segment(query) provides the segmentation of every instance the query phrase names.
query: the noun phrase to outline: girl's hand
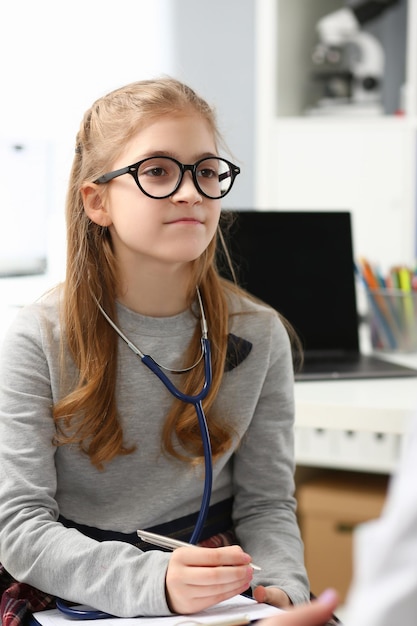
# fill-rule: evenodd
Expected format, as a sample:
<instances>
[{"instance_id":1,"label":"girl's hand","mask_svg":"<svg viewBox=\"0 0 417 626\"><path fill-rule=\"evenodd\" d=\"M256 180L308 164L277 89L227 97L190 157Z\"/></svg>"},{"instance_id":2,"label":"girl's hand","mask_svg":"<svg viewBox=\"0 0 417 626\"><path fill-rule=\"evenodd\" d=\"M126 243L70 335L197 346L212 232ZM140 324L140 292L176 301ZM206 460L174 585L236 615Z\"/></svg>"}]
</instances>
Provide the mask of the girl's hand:
<instances>
[{"instance_id":1,"label":"girl's hand","mask_svg":"<svg viewBox=\"0 0 417 626\"><path fill-rule=\"evenodd\" d=\"M252 582L253 571L250 565L251 557L238 546L228 546L216 548L192 547L182 547L175 550L172 554L168 565L166 577L166 592L168 604L172 612L184 614L194 613L246 591Z\"/></svg>"},{"instance_id":2,"label":"girl's hand","mask_svg":"<svg viewBox=\"0 0 417 626\"><path fill-rule=\"evenodd\" d=\"M282 590L276 587L265 587L260 585L254 589L253 596L257 602L265 603L281 608L285 609L291 606L291 602L287 594Z\"/></svg>"}]
</instances>

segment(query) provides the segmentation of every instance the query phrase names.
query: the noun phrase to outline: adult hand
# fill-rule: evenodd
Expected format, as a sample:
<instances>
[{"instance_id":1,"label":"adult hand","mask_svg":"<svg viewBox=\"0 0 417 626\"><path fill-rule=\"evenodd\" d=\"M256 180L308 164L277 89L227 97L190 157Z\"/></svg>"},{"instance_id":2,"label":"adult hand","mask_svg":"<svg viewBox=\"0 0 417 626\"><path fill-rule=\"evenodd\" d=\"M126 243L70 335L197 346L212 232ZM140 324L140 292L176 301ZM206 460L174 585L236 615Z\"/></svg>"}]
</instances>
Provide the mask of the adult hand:
<instances>
[{"instance_id":1,"label":"adult hand","mask_svg":"<svg viewBox=\"0 0 417 626\"><path fill-rule=\"evenodd\" d=\"M337 606L339 601L337 593L332 589L327 590L318 598L309 603L290 607L289 609L273 617L268 618L259 622L259 626L322 626L327 623L331 622L333 613Z\"/></svg>"},{"instance_id":2,"label":"adult hand","mask_svg":"<svg viewBox=\"0 0 417 626\"><path fill-rule=\"evenodd\" d=\"M265 603L281 608L287 608L291 606L291 602L287 594L282 590L276 587L265 587L260 585L255 588L253 592L253 597L258 601L256 602Z\"/></svg>"},{"instance_id":3,"label":"adult hand","mask_svg":"<svg viewBox=\"0 0 417 626\"><path fill-rule=\"evenodd\" d=\"M166 587L167 601L171 611L183 614L194 613L246 591L252 582L253 571L250 565L251 557L238 546L228 546L216 548L192 547L182 547L175 550L172 554L168 565L166 577Z\"/></svg>"}]
</instances>

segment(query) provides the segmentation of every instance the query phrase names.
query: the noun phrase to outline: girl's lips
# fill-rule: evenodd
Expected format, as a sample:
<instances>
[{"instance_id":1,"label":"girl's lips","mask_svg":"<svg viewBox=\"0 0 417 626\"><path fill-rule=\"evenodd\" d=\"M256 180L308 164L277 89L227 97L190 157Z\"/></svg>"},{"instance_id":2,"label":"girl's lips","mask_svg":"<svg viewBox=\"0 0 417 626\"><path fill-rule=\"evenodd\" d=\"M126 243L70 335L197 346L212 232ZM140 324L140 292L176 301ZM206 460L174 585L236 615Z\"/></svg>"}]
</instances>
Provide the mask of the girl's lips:
<instances>
[{"instance_id":1,"label":"girl's lips","mask_svg":"<svg viewBox=\"0 0 417 626\"><path fill-rule=\"evenodd\" d=\"M168 224L186 223L195 224L202 224L202 222L196 218L186 217L182 217L168 222Z\"/></svg>"}]
</instances>

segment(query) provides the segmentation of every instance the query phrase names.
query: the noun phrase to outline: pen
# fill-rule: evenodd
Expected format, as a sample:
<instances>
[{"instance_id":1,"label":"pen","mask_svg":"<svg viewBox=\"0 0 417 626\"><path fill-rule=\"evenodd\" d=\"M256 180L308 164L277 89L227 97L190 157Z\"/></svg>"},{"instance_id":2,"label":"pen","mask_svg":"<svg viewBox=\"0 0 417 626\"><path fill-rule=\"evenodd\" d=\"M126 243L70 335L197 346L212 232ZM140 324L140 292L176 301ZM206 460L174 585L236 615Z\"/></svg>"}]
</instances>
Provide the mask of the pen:
<instances>
[{"instance_id":1,"label":"pen","mask_svg":"<svg viewBox=\"0 0 417 626\"><path fill-rule=\"evenodd\" d=\"M137 530L137 534L139 538L148 543L171 550L181 547L198 547L193 544L178 540L158 534L152 532L141 530ZM248 564L255 570L261 570L261 568L253 563Z\"/></svg>"}]
</instances>

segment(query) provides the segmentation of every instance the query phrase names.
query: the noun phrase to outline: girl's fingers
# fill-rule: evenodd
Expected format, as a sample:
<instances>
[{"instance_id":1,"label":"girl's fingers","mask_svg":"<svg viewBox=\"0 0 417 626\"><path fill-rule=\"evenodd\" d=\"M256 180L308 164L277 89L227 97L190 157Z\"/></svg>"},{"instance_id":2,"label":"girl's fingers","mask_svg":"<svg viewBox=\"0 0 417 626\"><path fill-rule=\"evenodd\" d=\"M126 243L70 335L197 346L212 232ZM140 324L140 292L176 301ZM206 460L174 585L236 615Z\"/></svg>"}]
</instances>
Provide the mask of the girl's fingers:
<instances>
[{"instance_id":1,"label":"girl's fingers","mask_svg":"<svg viewBox=\"0 0 417 626\"><path fill-rule=\"evenodd\" d=\"M287 594L282 590L276 587L269 587L259 586L254 589L253 596L258 602L265 603L281 608L287 608L292 604Z\"/></svg>"},{"instance_id":2,"label":"girl's fingers","mask_svg":"<svg viewBox=\"0 0 417 626\"><path fill-rule=\"evenodd\" d=\"M180 561L189 565L199 566L228 566L246 565L251 562L251 558L248 554L244 552L240 546L235 545L216 548L196 547L182 547L175 550L173 554Z\"/></svg>"},{"instance_id":3,"label":"girl's fingers","mask_svg":"<svg viewBox=\"0 0 417 626\"><path fill-rule=\"evenodd\" d=\"M187 587L190 597L197 599L202 599L216 595L224 594L231 596L236 589L242 588L246 590L250 587L251 581L248 575L242 578L240 577L227 583L209 584L204 584L201 579L194 584L191 582L187 583L183 583L183 588Z\"/></svg>"},{"instance_id":4,"label":"girl's fingers","mask_svg":"<svg viewBox=\"0 0 417 626\"><path fill-rule=\"evenodd\" d=\"M181 582L185 585L193 586L212 587L224 586L235 583L245 583L250 584L253 577L253 570L249 565L231 566L221 566L199 567L185 565L187 566L178 566L178 571L177 575L181 577Z\"/></svg>"},{"instance_id":5,"label":"girl's fingers","mask_svg":"<svg viewBox=\"0 0 417 626\"><path fill-rule=\"evenodd\" d=\"M167 599L170 607L174 612L185 613L197 612L217 603L246 591L250 585L253 575L253 570L249 564L250 556L246 554L237 546L216 549L210 548L178 548L172 555L167 569L166 582Z\"/></svg>"}]
</instances>

